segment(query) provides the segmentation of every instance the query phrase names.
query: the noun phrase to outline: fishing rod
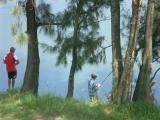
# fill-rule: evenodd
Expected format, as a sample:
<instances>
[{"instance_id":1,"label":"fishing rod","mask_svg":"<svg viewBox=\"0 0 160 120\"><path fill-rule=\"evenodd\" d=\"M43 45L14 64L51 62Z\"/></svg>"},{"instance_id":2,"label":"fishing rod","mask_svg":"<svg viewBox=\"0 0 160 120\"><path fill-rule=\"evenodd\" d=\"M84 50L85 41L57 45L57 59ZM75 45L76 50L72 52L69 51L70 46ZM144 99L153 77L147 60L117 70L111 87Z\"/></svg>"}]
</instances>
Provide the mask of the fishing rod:
<instances>
[{"instance_id":1,"label":"fishing rod","mask_svg":"<svg viewBox=\"0 0 160 120\"><path fill-rule=\"evenodd\" d=\"M112 73L112 70L103 80L101 83L101 86L105 81Z\"/></svg>"},{"instance_id":2,"label":"fishing rod","mask_svg":"<svg viewBox=\"0 0 160 120\"><path fill-rule=\"evenodd\" d=\"M105 81L112 73L112 70L102 81L100 84L100 87L104 87L102 85ZM111 94L109 93L111 93L110 91L107 95L107 99L109 99ZM105 93L103 96L105 95L106 96L105 94L107 93Z\"/></svg>"}]
</instances>

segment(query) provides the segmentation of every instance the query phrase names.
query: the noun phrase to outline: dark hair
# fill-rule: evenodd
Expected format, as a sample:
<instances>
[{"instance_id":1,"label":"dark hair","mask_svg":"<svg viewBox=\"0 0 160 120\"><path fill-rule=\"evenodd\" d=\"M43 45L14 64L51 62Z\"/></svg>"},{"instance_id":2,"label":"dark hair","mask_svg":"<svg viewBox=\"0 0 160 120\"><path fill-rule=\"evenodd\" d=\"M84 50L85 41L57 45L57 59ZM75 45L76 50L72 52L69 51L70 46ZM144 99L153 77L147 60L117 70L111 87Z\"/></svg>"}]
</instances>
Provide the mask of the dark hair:
<instances>
[{"instance_id":1,"label":"dark hair","mask_svg":"<svg viewBox=\"0 0 160 120\"><path fill-rule=\"evenodd\" d=\"M15 50L15 48L14 47L10 47L10 52L14 52Z\"/></svg>"},{"instance_id":2,"label":"dark hair","mask_svg":"<svg viewBox=\"0 0 160 120\"><path fill-rule=\"evenodd\" d=\"M92 79L93 78L97 78L97 75L93 74L91 74Z\"/></svg>"}]
</instances>

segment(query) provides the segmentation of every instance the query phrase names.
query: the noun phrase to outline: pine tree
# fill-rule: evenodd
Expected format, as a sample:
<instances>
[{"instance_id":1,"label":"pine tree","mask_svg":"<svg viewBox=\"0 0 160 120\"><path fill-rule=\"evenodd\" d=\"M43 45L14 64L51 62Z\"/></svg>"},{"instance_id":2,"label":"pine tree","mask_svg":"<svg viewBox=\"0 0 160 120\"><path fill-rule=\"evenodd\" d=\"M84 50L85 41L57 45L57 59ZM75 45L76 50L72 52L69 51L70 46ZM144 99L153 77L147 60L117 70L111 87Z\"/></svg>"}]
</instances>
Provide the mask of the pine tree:
<instances>
[{"instance_id":1,"label":"pine tree","mask_svg":"<svg viewBox=\"0 0 160 120\"><path fill-rule=\"evenodd\" d=\"M99 30L99 18L104 15L102 13L103 9L107 4L105 0L103 1L104 0L99 1L99 0L94 1L90 0L86 1L82 0L71 0L68 2L68 6L64 13L59 15L57 18L58 21L61 21L61 23L65 23L61 26L58 26L57 30L58 36L57 34L57 38L55 41L55 46L50 46L50 48L47 44L43 44L44 49L58 53L57 64L57 65L62 64L67 64L67 58L69 55L72 59L72 60L68 81L68 88L67 97L73 97L74 91L74 77L76 72L81 69L84 64L88 63L93 64L97 64L105 57L105 53L104 50L100 52L101 47L104 39L104 37L99 35L98 28Z\"/></svg>"}]
</instances>

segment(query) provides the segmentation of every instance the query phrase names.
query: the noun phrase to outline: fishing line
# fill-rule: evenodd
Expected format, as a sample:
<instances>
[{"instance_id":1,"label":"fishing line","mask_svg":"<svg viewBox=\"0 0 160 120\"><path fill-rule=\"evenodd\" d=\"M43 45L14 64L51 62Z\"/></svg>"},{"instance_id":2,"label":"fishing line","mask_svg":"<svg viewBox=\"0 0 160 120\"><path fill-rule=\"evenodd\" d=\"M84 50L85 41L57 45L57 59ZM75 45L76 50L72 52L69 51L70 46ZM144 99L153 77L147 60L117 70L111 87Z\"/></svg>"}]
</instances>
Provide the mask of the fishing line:
<instances>
[{"instance_id":1,"label":"fishing line","mask_svg":"<svg viewBox=\"0 0 160 120\"><path fill-rule=\"evenodd\" d=\"M102 80L101 85L102 85L105 81L112 73L112 71Z\"/></svg>"}]
</instances>

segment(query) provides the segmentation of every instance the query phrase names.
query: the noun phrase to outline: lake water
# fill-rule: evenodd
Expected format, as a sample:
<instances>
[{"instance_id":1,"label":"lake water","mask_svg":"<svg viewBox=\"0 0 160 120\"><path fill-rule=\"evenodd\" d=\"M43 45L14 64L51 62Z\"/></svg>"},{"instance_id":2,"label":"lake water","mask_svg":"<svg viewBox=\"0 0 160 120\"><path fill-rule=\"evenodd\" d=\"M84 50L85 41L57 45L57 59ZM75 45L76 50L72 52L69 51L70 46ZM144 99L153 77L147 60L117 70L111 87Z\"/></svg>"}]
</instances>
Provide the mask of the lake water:
<instances>
[{"instance_id":1,"label":"lake water","mask_svg":"<svg viewBox=\"0 0 160 120\"><path fill-rule=\"evenodd\" d=\"M39 93L42 94L54 94L60 96L66 96L68 81L69 72L70 68L70 61L68 65L69 66L63 67L65 66L55 66L55 63L56 59L54 55L46 54L40 52L41 54L40 53L41 62L40 67L39 86ZM82 71L77 72L75 76L75 92L74 96L77 98L81 98L88 99L88 81L90 78L90 74L93 72L98 74L97 82L102 82L102 81L109 73L109 66L101 64L101 65L96 66L96 65L91 66L89 65L85 65L82 70ZM23 80L25 70L26 62L26 52L27 54L26 48L25 46L21 47L15 45L17 49L16 50L16 54L19 58L20 59L20 63L17 67L18 73L18 75L15 86L17 87L21 87ZM5 66L1 61L0 66L1 70L0 71L1 80L0 81L0 91L6 91L7 87L7 74L5 68ZM99 91L99 95L102 99L103 98L105 97L103 96L111 90L111 76L106 79L106 80L103 85L104 85ZM5 54L9 48L9 46L4 48L3 47L3 52L1 51L0 57L2 62L2 59ZM4 51L5 49L5 53Z\"/></svg>"}]
</instances>

